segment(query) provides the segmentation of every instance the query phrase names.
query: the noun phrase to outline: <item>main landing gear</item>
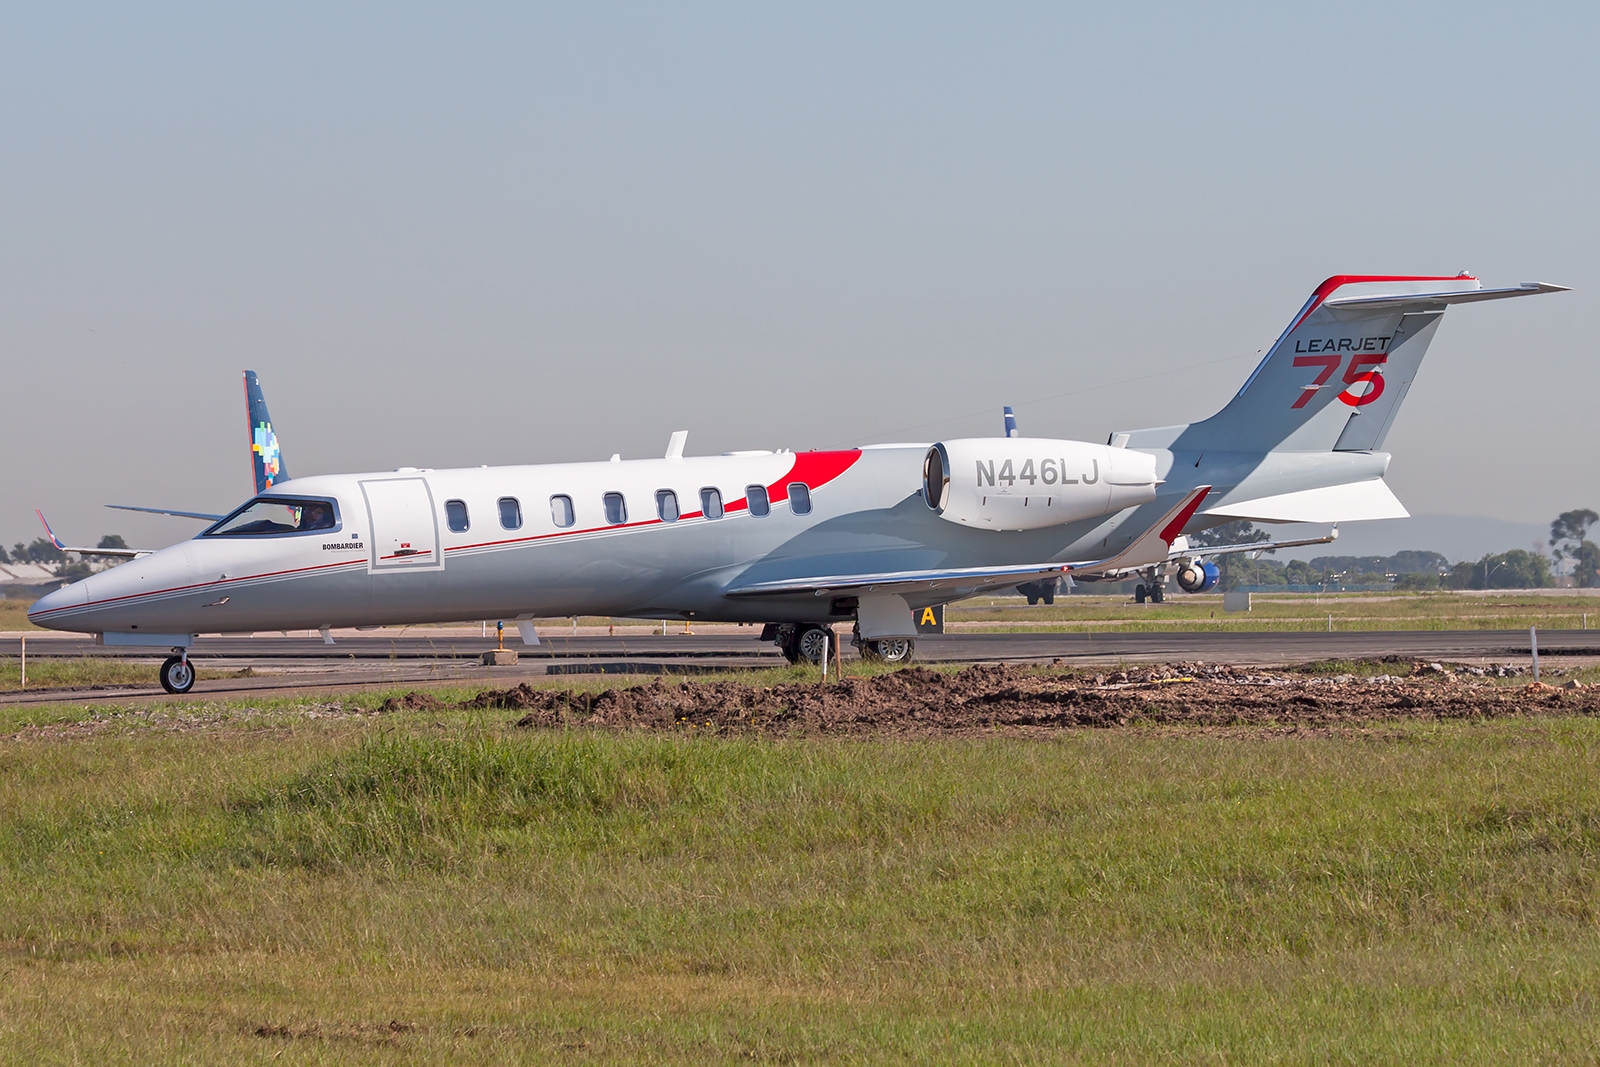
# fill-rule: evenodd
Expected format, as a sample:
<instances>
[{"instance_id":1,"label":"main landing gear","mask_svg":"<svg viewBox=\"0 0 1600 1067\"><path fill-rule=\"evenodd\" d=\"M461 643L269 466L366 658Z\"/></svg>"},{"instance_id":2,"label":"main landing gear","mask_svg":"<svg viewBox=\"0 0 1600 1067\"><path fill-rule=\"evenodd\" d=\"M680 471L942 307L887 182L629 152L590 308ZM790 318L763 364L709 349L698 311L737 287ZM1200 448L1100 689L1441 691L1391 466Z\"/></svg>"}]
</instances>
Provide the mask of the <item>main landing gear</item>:
<instances>
[{"instance_id":1,"label":"main landing gear","mask_svg":"<svg viewBox=\"0 0 1600 1067\"><path fill-rule=\"evenodd\" d=\"M805 662L820 666L824 654L832 654L833 642L839 639L828 627L816 623L802 624L785 623L768 625L763 631L763 639L774 641L791 664ZM893 664L909 663L914 656L914 641L907 638L888 638L863 641L856 632L853 642L864 660Z\"/></svg>"},{"instance_id":2,"label":"main landing gear","mask_svg":"<svg viewBox=\"0 0 1600 1067\"><path fill-rule=\"evenodd\" d=\"M763 631L762 639L774 641L790 663L795 664L805 661L819 666L825 654L831 654L831 643L834 638L829 628L816 624L786 624L769 624Z\"/></svg>"},{"instance_id":3,"label":"main landing gear","mask_svg":"<svg viewBox=\"0 0 1600 1067\"><path fill-rule=\"evenodd\" d=\"M186 649L176 649L174 654L164 661L160 669L160 683L167 692L177 695L185 694L191 690L195 681L195 671L193 665L188 661Z\"/></svg>"},{"instance_id":4,"label":"main landing gear","mask_svg":"<svg viewBox=\"0 0 1600 1067\"><path fill-rule=\"evenodd\" d=\"M857 637L857 642L864 660L888 664L907 664L914 658L915 641L908 638L885 638L863 641Z\"/></svg>"},{"instance_id":5,"label":"main landing gear","mask_svg":"<svg viewBox=\"0 0 1600 1067\"><path fill-rule=\"evenodd\" d=\"M1146 582L1135 586L1135 601L1140 604L1145 603L1147 599L1152 603L1160 604L1164 602L1164 578L1158 568L1152 568L1146 572Z\"/></svg>"}]
</instances>

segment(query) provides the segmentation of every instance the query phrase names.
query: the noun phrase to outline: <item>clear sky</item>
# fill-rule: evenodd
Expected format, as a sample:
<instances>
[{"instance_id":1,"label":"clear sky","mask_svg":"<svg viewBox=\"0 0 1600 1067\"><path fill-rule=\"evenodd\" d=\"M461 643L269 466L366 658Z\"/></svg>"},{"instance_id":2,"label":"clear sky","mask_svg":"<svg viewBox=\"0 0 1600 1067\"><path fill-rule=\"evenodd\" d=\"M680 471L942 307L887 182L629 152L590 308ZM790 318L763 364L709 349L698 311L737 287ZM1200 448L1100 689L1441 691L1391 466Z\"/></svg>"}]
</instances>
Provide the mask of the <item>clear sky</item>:
<instances>
[{"instance_id":1,"label":"clear sky","mask_svg":"<svg viewBox=\"0 0 1600 1067\"><path fill-rule=\"evenodd\" d=\"M1103 439L1110 430L1193 420L1219 408L1316 284L1331 273L1475 273L1491 285L1538 279L1576 286L1576 293L1451 309L1389 438L1391 483L1412 511L1545 523L1560 509L1600 506L1594 347L1600 174L1600 8L1589 4L933 5L233 5L7 5L0 19L0 540L32 539L37 504L73 542L114 530L151 547L192 534L195 523L102 511L112 501L224 511L249 494L240 370L261 373L292 473L661 455L671 430L688 428L690 454L759 447L803 448L997 433L1000 405L1013 403L1028 435Z\"/></svg>"}]
</instances>

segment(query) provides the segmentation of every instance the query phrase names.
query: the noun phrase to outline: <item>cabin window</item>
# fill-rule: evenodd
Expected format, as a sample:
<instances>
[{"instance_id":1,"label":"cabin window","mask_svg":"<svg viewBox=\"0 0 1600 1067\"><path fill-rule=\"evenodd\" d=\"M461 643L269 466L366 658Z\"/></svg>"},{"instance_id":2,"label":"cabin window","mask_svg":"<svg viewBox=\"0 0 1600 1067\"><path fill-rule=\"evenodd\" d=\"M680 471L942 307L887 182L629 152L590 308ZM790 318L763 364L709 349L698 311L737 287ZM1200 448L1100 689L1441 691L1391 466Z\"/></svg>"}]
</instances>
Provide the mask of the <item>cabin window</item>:
<instances>
[{"instance_id":1,"label":"cabin window","mask_svg":"<svg viewBox=\"0 0 1600 1067\"><path fill-rule=\"evenodd\" d=\"M627 523L627 509L623 494L616 492L608 492L603 496L604 512L607 523L613 525L621 525Z\"/></svg>"},{"instance_id":2,"label":"cabin window","mask_svg":"<svg viewBox=\"0 0 1600 1067\"><path fill-rule=\"evenodd\" d=\"M792 512L797 515L805 515L810 513L811 507L809 488L805 483L793 482L787 485L787 493Z\"/></svg>"},{"instance_id":3,"label":"cabin window","mask_svg":"<svg viewBox=\"0 0 1600 1067\"><path fill-rule=\"evenodd\" d=\"M678 500L675 491L668 489L657 490L656 497L658 516L664 522L669 523L677 521L680 516Z\"/></svg>"},{"instance_id":4,"label":"cabin window","mask_svg":"<svg viewBox=\"0 0 1600 1067\"><path fill-rule=\"evenodd\" d=\"M746 487L746 497L749 511L752 516L763 517L770 513L770 505L768 495L764 486L752 485Z\"/></svg>"},{"instance_id":5,"label":"cabin window","mask_svg":"<svg viewBox=\"0 0 1600 1067\"><path fill-rule=\"evenodd\" d=\"M448 528L452 531L457 533L466 532L469 527L468 509L463 500L453 499L445 502L445 508Z\"/></svg>"},{"instance_id":6,"label":"cabin window","mask_svg":"<svg viewBox=\"0 0 1600 1067\"><path fill-rule=\"evenodd\" d=\"M573 504L571 498L566 495L555 495L550 498L551 513L554 525L558 528L568 528L574 525L575 519Z\"/></svg>"},{"instance_id":7,"label":"cabin window","mask_svg":"<svg viewBox=\"0 0 1600 1067\"><path fill-rule=\"evenodd\" d=\"M521 528L523 522L519 499L512 497L501 497L498 502L500 521L503 528L507 530L517 530Z\"/></svg>"},{"instance_id":8,"label":"cabin window","mask_svg":"<svg viewBox=\"0 0 1600 1067\"><path fill-rule=\"evenodd\" d=\"M724 511L720 491L713 487L701 488L700 494L701 510L706 519L719 519L723 517Z\"/></svg>"},{"instance_id":9,"label":"cabin window","mask_svg":"<svg viewBox=\"0 0 1600 1067\"><path fill-rule=\"evenodd\" d=\"M336 530L338 524L335 505L332 501L264 496L252 500L204 532L204 536L255 536Z\"/></svg>"}]
</instances>

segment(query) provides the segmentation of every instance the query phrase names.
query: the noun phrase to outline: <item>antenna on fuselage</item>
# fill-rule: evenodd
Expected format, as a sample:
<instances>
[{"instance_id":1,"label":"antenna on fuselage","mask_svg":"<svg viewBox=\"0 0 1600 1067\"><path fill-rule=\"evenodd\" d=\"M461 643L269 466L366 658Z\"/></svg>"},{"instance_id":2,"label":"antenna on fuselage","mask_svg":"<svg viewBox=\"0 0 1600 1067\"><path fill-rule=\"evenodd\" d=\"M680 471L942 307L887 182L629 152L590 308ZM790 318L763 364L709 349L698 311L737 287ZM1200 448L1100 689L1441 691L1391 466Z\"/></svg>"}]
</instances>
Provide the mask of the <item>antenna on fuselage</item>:
<instances>
[{"instance_id":1,"label":"antenna on fuselage","mask_svg":"<svg viewBox=\"0 0 1600 1067\"><path fill-rule=\"evenodd\" d=\"M1008 438L1016 438L1020 437L1020 432L1015 415L1011 406L1003 406L1003 419L1005 435Z\"/></svg>"}]
</instances>

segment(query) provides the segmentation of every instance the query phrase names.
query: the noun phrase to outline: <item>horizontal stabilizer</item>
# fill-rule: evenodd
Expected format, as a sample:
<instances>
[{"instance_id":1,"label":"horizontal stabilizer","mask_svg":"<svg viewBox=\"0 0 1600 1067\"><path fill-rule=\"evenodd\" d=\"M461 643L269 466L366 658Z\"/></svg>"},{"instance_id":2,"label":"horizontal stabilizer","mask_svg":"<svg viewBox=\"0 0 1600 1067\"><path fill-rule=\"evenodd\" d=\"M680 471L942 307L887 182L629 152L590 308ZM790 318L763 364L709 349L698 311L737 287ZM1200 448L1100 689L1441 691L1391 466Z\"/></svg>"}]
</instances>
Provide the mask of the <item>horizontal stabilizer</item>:
<instances>
[{"instance_id":1,"label":"horizontal stabilizer","mask_svg":"<svg viewBox=\"0 0 1600 1067\"><path fill-rule=\"evenodd\" d=\"M1380 477L1365 481L1220 504L1205 511L1206 515L1266 522L1296 522L1331 523L1409 517L1409 512Z\"/></svg>"},{"instance_id":2,"label":"horizontal stabilizer","mask_svg":"<svg viewBox=\"0 0 1600 1067\"><path fill-rule=\"evenodd\" d=\"M1570 291L1570 287L1540 282L1526 282L1513 287L1459 291L1426 292L1395 295L1361 296L1345 298L1330 298L1324 301L1324 306L1335 308L1375 308L1398 307L1417 304L1459 304L1547 293Z\"/></svg>"}]
</instances>

